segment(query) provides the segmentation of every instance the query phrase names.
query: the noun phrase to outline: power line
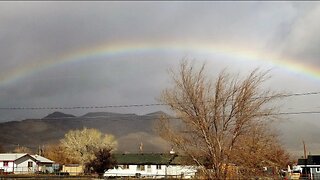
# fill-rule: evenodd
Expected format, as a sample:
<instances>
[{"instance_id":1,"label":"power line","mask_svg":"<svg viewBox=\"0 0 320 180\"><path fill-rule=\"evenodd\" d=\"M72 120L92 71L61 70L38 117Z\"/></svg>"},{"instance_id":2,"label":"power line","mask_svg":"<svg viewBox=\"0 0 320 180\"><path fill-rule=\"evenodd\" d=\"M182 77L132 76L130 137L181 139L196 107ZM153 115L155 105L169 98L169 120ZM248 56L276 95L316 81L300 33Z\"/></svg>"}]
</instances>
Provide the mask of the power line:
<instances>
[{"instance_id":1,"label":"power line","mask_svg":"<svg viewBox=\"0 0 320 180\"><path fill-rule=\"evenodd\" d=\"M85 109L97 109L116 108L123 108L142 107L163 106L167 106L169 104L161 103L151 103L149 104L137 104L119 105L114 105L96 106L82 106L64 107L0 107L0 110L66 110ZM278 96L278 97L282 97L286 98L287 97L302 96L315 95L319 95L320 93L320 92L307 92L305 93L298 93L286 94ZM262 97L255 97L258 98L264 98Z\"/></svg>"},{"instance_id":2,"label":"power line","mask_svg":"<svg viewBox=\"0 0 320 180\"><path fill-rule=\"evenodd\" d=\"M320 114L320 111L302 111L298 112L287 112L275 113L275 115L294 115L309 114Z\"/></svg>"},{"instance_id":3,"label":"power line","mask_svg":"<svg viewBox=\"0 0 320 180\"><path fill-rule=\"evenodd\" d=\"M308 92L306 93L296 93L288 94L280 95L281 97L285 97L300 96L313 95L317 95L320 94L320 92Z\"/></svg>"},{"instance_id":4,"label":"power line","mask_svg":"<svg viewBox=\"0 0 320 180\"><path fill-rule=\"evenodd\" d=\"M67 109L65 110L72 109L97 109L114 108L123 108L136 107L140 107L157 106L163 106L168 104L158 103L154 103L152 104L138 104L120 105L115 105L97 106L83 106L65 107L4 107L0 108L0 110L58 110Z\"/></svg>"}]
</instances>

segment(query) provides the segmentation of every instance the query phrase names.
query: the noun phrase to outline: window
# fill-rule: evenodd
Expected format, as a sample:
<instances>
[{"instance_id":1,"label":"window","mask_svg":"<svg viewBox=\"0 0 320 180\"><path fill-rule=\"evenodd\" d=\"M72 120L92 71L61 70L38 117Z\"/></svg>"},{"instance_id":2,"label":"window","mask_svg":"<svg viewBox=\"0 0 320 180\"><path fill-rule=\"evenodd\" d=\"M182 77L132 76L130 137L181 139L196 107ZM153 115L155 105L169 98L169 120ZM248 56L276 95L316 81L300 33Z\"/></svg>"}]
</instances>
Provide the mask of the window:
<instances>
[{"instance_id":1,"label":"window","mask_svg":"<svg viewBox=\"0 0 320 180\"><path fill-rule=\"evenodd\" d=\"M8 161L4 161L3 164L3 166L8 166L9 162Z\"/></svg>"},{"instance_id":2,"label":"window","mask_svg":"<svg viewBox=\"0 0 320 180\"><path fill-rule=\"evenodd\" d=\"M161 169L161 165L156 165L156 169L160 170Z\"/></svg>"},{"instance_id":3,"label":"window","mask_svg":"<svg viewBox=\"0 0 320 180\"><path fill-rule=\"evenodd\" d=\"M137 170L140 171L144 171L145 170L145 166L143 165L137 165Z\"/></svg>"},{"instance_id":4,"label":"window","mask_svg":"<svg viewBox=\"0 0 320 180\"><path fill-rule=\"evenodd\" d=\"M147 173L151 173L152 172L151 165L147 165Z\"/></svg>"},{"instance_id":5,"label":"window","mask_svg":"<svg viewBox=\"0 0 320 180\"><path fill-rule=\"evenodd\" d=\"M33 162L28 162L28 168L33 167Z\"/></svg>"}]
</instances>

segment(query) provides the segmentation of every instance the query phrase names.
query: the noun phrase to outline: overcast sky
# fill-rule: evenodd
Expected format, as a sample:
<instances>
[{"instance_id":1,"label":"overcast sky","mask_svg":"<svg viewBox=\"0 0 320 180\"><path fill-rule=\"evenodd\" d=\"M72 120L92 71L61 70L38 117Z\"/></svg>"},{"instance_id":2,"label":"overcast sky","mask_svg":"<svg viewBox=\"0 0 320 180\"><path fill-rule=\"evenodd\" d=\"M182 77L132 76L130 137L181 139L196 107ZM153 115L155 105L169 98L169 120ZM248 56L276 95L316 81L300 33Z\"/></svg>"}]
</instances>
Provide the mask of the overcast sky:
<instances>
[{"instance_id":1,"label":"overcast sky","mask_svg":"<svg viewBox=\"0 0 320 180\"><path fill-rule=\"evenodd\" d=\"M62 107L142 104L156 103L161 91L171 84L166 70L176 67L181 59L187 57L201 63L206 61L208 70L213 76L222 69L227 67L230 72L245 74L256 67L263 69L271 69L271 78L264 87L281 92L293 93L320 92L320 77L303 72L288 68L292 63L307 69L320 70L320 2L147 2L58 2L0 2L0 107ZM295 124L297 129L285 138L297 136L292 143L296 147L304 138L317 145L314 135L320 126L319 114L286 115L282 125L285 130L288 124ZM282 112L320 111L320 94L287 98L279 102ZM150 48L146 47L131 51L124 50L115 55L90 56L83 59L65 63L62 57L83 52L100 47L120 47L129 44L132 50L140 44L148 44ZM0 110L0 122L30 118L40 118L56 110ZM61 110L62 112L82 115L90 111L108 111L143 114L165 109L161 107L140 107L138 108L121 108L74 110ZM313 135L303 133L307 127L314 130ZM251 51L261 56L248 60ZM235 51L241 55L231 55ZM278 61L274 64L274 56ZM206 49L208 46L217 48ZM49 66L58 62L59 65ZM222 52L216 52L220 48Z\"/></svg>"}]
</instances>

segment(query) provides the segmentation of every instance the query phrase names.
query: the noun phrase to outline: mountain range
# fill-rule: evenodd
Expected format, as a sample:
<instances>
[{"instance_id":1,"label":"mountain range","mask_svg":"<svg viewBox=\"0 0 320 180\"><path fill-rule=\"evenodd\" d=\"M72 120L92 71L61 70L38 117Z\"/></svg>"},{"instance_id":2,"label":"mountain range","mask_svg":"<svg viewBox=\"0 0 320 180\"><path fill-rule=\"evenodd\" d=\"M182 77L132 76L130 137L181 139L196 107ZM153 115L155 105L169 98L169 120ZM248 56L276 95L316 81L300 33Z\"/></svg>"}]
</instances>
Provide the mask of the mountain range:
<instances>
[{"instance_id":1,"label":"mountain range","mask_svg":"<svg viewBox=\"0 0 320 180\"><path fill-rule=\"evenodd\" d=\"M58 143L69 130L80 129L84 127L97 129L103 133L111 134L115 136L118 142L118 151L123 152L138 152L142 142L144 152L166 152L170 150L168 143L157 135L154 131L154 123L158 120L161 115L167 115L163 112L159 111L144 115L130 114L124 114L109 112L90 112L81 116L77 116L60 112L54 112L40 119L27 119L19 121L13 121L0 123L0 143L6 151L11 151L18 146L25 146L35 151L40 147L50 144ZM309 152L313 154L319 154L320 143L319 134L320 125L310 122L306 120L302 121L285 120L274 124L271 128L278 130L281 142L286 149L293 154L300 156L303 152L302 141L306 142L307 147ZM303 131L300 129L308 129L308 131Z\"/></svg>"},{"instance_id":2,"label":"mountain range","mask_svg":"<svg viewBox=\"0 0 320 180\"><path fill-rule=\"evenodd\" d=\"M59 142L69 130L80 129L84 127L97 129L103 133L111 134L115 136L118 142L118 151L123 152L137 152L141 143L143 144L143 152L158 152L169 151L169 145L154 132L154 124L164 112L160 111L143 115L114 113L108 112L91 112L81 116L76 116L59 112L54 112L41 119L28 119L20 121L15 121L0 123L0 132L3 132L0 141L6 151L11 151L18 146L24 146L33 150L39 149L38 147Z\"/></svg>"}]
</instances>

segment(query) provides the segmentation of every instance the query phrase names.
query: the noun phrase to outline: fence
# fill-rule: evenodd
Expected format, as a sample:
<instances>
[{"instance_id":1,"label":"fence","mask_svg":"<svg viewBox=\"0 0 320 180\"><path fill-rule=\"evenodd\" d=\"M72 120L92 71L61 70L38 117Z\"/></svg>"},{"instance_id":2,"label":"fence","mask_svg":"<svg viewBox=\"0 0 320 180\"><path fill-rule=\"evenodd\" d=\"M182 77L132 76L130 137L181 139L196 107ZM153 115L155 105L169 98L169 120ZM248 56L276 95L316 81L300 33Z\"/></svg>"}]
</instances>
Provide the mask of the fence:
<instances>
[{"instance_id":1,"label":"fence","mask_svg":"<svg viewBox=\"0 0 320 180\"><path fill-rule=\"evenodd\" d=\"M15 168L11 167L3 167L1 168L0 169L0 174L28 174L37 172L37 169L39 168L33 167L13 167Z\"/></svg>"},{"instance_id":2,"label":"fence","mask_svg":"<svg viewBox=\"0 0 320 180\"><path fill-rule=\"evenodd\" d=\"M51 173L53 172L53 168L49 166L35 166L31 167L25 166L20 166L16 167L0 167L0 174L25 174L42 173Z\"/></svg>"}]
</instances>

